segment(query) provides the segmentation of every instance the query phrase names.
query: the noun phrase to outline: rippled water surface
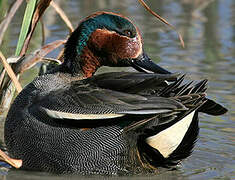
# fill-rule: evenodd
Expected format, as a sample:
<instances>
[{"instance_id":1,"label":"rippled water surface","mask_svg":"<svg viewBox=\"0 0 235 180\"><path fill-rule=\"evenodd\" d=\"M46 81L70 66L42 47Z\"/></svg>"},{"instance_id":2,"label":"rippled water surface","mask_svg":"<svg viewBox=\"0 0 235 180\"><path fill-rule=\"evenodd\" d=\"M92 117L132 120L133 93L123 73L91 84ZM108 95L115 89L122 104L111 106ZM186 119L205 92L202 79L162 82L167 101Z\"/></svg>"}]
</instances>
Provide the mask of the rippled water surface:
<instances>
[{"instance_id":1,"label":"rippled water surface","mask_svg":"<svg viewBox=\"0 0 235 180\"><path fill-rule=\"evenodd\" d=\"M65 10L75 27L81 19L95 11L106 10L121 13L127 16L135 22L139 27L143 35L145 51L155 60L163 66L174 72L180 72L187 73L190 78L196 80L206 78L209 80L208 96L221 103L230 110L225 116L213 117L205 115L200 115L200 133L199 138L192 156L182 162L181 166L178 170L172 171L164 171L157 175L152 175L149 177L132 177L140 179L235 179L235 90L235 0L149 0L150 7L159 13L175 26L184 37L186 48L181 48L179 41L175 32L159 22L139 5L136 0L58 0L59 5ZM48 9L44 17L46 28L46 43L59 39L64 39L68 34L66 27L53 9ZM0 168L0 177L7 179L40 179L77 179L82 177L72 176L61 177L39 172L30 172L11 170L7 172L7 167ZM22 6L9 29L3 45L0 49L7 55L13 55L20 29L20 24L23 17L24 6ZM40 28L35 32L35 36L31 44L31 49L38 49L41 39ZM28 77L33 75L28 72L22 79L24 82ZM0 139L3 139L3 130L1 127L0 132ZM55 57L56 53L51 53L50 56ZM4 117L0 120L3 125ZM9 6L8 1L5 6ZM123 177L120 179L125 179L128 177Z\"/></svg>"}]
</instances>

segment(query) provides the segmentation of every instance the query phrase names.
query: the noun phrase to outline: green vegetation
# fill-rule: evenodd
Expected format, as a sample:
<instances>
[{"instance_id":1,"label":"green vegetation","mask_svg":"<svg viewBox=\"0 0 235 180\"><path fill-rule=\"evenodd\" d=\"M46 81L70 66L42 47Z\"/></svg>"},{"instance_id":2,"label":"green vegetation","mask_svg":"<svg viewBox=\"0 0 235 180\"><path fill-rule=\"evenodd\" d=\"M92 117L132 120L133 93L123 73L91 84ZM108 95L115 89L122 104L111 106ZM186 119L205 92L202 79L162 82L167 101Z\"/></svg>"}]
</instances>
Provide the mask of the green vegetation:
<instances>
[{"instance_id":1,"label":"green vegetation","mask_svg":"<svg viewBox=\"0 0 235 180\"><path fill-rule=\"evenodd\" d=\"M21 29L18 42L17 45L17 46L15 54L17 56L19 56L25 41L31 22L33 15L36 5L37 0L30 0L27 5L24 16Z\"/></svg>"}]
</instances>

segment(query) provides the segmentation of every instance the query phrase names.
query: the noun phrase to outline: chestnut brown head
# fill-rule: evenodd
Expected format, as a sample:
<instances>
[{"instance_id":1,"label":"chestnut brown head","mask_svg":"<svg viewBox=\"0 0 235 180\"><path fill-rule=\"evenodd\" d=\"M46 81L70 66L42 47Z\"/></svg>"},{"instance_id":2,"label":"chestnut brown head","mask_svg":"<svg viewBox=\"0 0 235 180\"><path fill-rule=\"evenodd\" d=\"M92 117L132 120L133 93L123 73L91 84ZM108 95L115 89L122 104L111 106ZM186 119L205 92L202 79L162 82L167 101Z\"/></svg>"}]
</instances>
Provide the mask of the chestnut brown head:
<instances>
[{"instance_id":1,"label":"chestnut brown head","mask_svg":"<svg viewBox=\"0 0 235 180\"><path fill-rule=\"evenodd\" d=\"M111 66L132 66L138 70L141 70L140 65L136 65L135 61L143 61L146 56L143 52L142 44L142 40L140 32L136 26L127 18L121 15L109 12L98 12L86 18L81 22L76 30L72 33L67 42L65 48L64 58L64 62L63 66L70 72L75 75L82 72L84 76L88 77L92 76L95 71L102 65Z\"/></svg>"}]
</instances>

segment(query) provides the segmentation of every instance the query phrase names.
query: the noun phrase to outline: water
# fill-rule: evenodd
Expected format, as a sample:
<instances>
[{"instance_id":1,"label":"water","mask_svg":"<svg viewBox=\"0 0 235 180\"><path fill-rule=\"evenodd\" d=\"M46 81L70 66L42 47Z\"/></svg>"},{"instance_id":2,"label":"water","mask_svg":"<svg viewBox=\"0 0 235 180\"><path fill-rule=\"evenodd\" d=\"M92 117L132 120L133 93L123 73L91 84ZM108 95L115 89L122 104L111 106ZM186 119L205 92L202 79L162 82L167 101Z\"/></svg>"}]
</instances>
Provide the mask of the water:
<instances>
[{"instance_id":1,"label":"water","mask_svg":"<svg viewBox=\"0 0 235 180\"><path fill-rule=\"evenodd\" d=\"M136 0L99 0L95 1L91 0L81 1L72 0L62 1L57 1L67 14L75 27L81 19L95 11L102 10L118 12L127 16L131 19L139 26L144 38L144 43L145 50L154 60L159 61L161 65L173 72L180 72L187 73L190 78L196 80L206 78L209 80L208 96L219 102L228 108L229 112L223 116L215 117L204 115L200 115L200 133L199 138L192 156L182 162L181 166L178 170L172 171L163 171L158 175L152 175L148 177L132 177L140 179L235 179L235 108L235 0L176 0L149 0L148 2L152 9L159 13L175 26L184 37L186 48L182 48L177 37L176 33L158 21L141 7ZM67 28L51 7L44 16L46 28L46 43L59 39L64 39L68 34ZM55 176L50 174L38 172L31 172L12 170L8 171L7 167L0 168L0 177L7 179L39 179L62 179L67 178L71 179L86 178L75 176ZM1 48L5 54L9 55L14 54L16 43L20 28L20 24L22 20L24 8L22 7L14 19L13 24L9 29L6 40ZM37 36L32 40L31 49L38 48L40 43L40 27L36 32ZM27 79L28 74L22 77L23 82ZM1 127L0 131L2 140L3 130ZM56 56L56 52L49 55ZM4 118L0 119L3 125ZM119 179L125 179L128 177L123 177Z\"/></svg>"}]
</instances>

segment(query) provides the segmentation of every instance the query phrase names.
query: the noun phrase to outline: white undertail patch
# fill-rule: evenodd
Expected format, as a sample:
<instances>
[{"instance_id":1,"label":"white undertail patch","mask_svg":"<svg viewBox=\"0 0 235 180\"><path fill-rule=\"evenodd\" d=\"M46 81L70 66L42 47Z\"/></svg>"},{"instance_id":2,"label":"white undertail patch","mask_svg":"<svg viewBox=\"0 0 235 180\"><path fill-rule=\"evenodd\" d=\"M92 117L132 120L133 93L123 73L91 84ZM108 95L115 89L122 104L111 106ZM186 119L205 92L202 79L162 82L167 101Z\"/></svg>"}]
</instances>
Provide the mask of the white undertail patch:
<instances>
[{"instance_id":1,"label":"white undertail patch","mask_svg":"<svg viewBox=\"0 0 235 180\"><path fill-rule=\"evenodd\" d=\"M169 157L169 156L179 145L182 141L192 121L195 111L193 111L181 120L170 127L153 136L147 138L146 141L150 146L158 150L163 156L165 158Z\"/></svg>"}]
</instances>

